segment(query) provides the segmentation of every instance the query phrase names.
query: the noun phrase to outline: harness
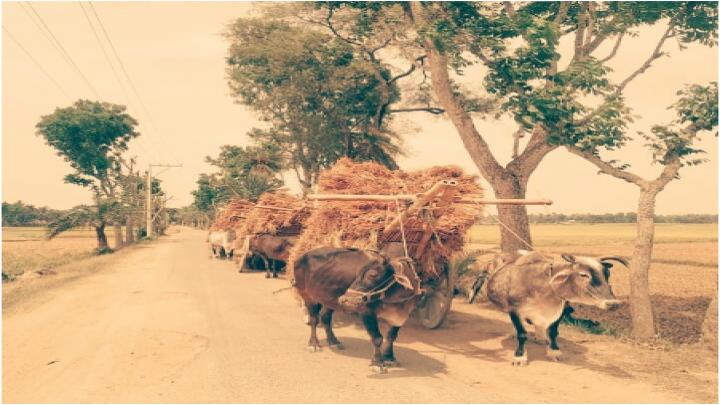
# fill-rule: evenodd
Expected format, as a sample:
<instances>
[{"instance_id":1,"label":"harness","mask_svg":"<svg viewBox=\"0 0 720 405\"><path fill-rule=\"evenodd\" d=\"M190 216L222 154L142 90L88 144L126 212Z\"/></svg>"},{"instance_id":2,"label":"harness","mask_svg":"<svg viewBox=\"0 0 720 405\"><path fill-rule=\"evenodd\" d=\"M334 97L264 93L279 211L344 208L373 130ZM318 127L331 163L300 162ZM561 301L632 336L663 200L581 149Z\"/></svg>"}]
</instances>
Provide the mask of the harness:
<instances>
[{"instance_id":1,"label":"harness","mask_svg":"<svg viewBox=\"0 0 720 405\"><path fill-rule=\"evenodd\" d=\"M395 272L389 277L372 290L365 292L350 288L346 290L346 294L351 294L354 298L358 298L367 303L370 302L384 299L388 290L396 284L403 285L400 280L406 281L413 286L413 293L396 301L388 302L386 303L400 303L412 299L421 294L420 279L415 270L412 259L405 257L400 259L407 263L411 270L415 283L414 283L406 275Z\"/></svg>"}]
</instances>

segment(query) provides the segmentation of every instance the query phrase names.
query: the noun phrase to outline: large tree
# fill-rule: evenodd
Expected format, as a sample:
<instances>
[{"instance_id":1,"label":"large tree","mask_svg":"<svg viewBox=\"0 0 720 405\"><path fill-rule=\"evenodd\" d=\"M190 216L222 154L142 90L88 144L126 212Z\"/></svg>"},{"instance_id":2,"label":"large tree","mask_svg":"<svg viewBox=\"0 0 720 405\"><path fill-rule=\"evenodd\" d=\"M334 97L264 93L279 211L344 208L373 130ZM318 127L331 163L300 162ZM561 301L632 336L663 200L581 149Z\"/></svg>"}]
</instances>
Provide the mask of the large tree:
<instances>
[{"instance_id":1,"label":"large tree","mask_svg":"<svg viewBox=\"0 0 720 405\"><path fill-rule=\"evenodd\" d=\"M672 106L677 114L677 119L667 124L653 126L648 133L642 134L652 155L652 162L663 168L655 178L644 178L632 172L627 164L621 164L613 160L603 159L600 155L600 149L611 149L602 143L596 144L589 140L578 146L567 146L571 152L583 157L599 168L600 174L607 174L637 186L640 190L637 215L637 235L633 252L631 266L630 301L634 336L642 339L651 338L655 333L653 314L649 296L648 277L653 248L656 198L659 193L673 180L678 178L681 167L694 165L704 162L697 155L704 152L694 146L700 133L716 130L718 123L718 95L717 82L707 86L695 85L689 86L678 93L681 98Z\"/></svg>"},{"instance_id":2,"label":"large tree","mask_svg":"<svg viewBox=\"0 0 720 405\"><path fill-rule=\"evenodd\" d=\"M238 101L257 111L270 125L269 129L252 131L251 135L257 143L279 145L290 167L296 171L298 179L306 191L314 184L321 169L335 162L339 157L346 156L359 160L374 160L392 168L397 167L394 158L399 151L395 134L388 129L388 119L378 119L377 115L384 105L397 99L399 94L395 83L386 84L391 74L385 69L379 70L365 59L358 57L350 45L326 34L275 20L239 19L229 27L227 35L230 44L227 62L230 88Z\"/></svg>"},{"instance_id":3,"label":"large tree","mask_svg":"<svg viewBox=\"0 0 720 405\"><path fill-rule=\"evenodd\" d=\"M129 141L140 134L136 131L137 121L126 112L124 106L101 102L85 100L79 100L69 107L58 108L51 114L42 117L36 127L38 133L75 171L65 176L65 182L87 187L92 191L98 212L103 211L100 206L107 206L105 200L118 201L119 174L122 169L120 160L122 153L127 150ZM122 245L121 218L119 212L113 212L113 222L115 230L115 237L118 245ZM107 243L104 231L105 221L109 215L103 215L102 227L97 227L99 246ZM118 203L112 207L119 207Z\"/></svg>"},{"instance_id":4,"label":"large tree","mask_svg":"<svg viewBox=\"0 0 720 405\"><path fill-rule=\"evenodd\" d=\"M561 145L574 144L589 139L612 146L622 136L630 113L622 101L625 88L649 68L653 61L663 54L661 49L667 39L673 37L681 43L696 42L711 43L716 12L715 3L705 2L414 2L331 2L323 7L336 13L328 13L327 21L344 12L354 16L336 21L356 36L385 38L387 30L384 15L405 16L400 26L409 27L401 37L392 37L403 49L388 57L395 58L404 56L420 62L430 74L433 94L455 127L472 160L499 198L523 198L532 175L542 160ZM623 46L623 39L637 34L637 28L667 22L671 28L648 53L652 55L623 80L611 81L609 64ZM503 250L515 250L532 244L526 208L522 206L498 206L501 229L501 246ZM516 127L507 133L507 139L513 146L511 156L501 156L492 150L485 134L479 129L479 120L504 119L513 121ZM566 51L559 46L562 37L571 39L573 46ZM465 75L473 67L473 76Z\"/></svg>"}]
</instances>

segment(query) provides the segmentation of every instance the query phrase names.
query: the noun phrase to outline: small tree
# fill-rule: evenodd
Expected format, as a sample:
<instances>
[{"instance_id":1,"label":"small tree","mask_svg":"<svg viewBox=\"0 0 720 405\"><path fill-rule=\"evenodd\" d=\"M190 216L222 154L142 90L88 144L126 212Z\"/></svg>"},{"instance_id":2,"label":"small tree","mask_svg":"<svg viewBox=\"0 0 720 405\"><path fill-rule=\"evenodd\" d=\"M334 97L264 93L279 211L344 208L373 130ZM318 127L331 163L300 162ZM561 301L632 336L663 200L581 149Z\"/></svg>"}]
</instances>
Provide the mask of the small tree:
<instances>
[{"instance_id":1,"label":"small tree","mask_svg":"<svg viewBox=\"0 0 720 405\"><path fill-rule=\"evenodd\" d=\"M109 103L84 100L79 100L69 107L56 109L52 114L44 116L36 126L38 135L42 136L51 147L72 166L75 172L65 176L65 182L79 185L91 189L98 208L98 212L102 211L100 204L105 198L117 203L118 180L116 174L121 171L120 156L128 147L128 142L139 134L134 130L138 122L124 111L126 107ZM122 244L121 222L117 218L113 221L115 228L115 235L118 245ZM98 246L106 242L104 224L98 229ZM120 204L111 205L118 209ZM110 215L103 215L105 221Z\"/></svg>"},{"instance_id":2,"label":"small tree","mask_svg":"<svg viewBox=\"0 0 720 405\"><path fill-rule=\"evenodd\" d=\"M584 158L599 168L601 174L607 174L635 185L640 189L637 216L637 235L633 252L631 267L630 300L633 325L633 335L638 338L651 338L655 333L653 314L649 296L648 277L653 247L656 197L670 181L679 178L678 174L682 167L700 164L704 161L696 156L704 152L692 146L701 132L710 131L718 127L718 94L717 83L713 83L708 86L692 85L679 92L680 99L671 107L676 110L678 118L670 124L653 126L648 134L642 134L652 154L652 162L663 167L662 171L656 178L647 179L628 171L628 165L620 165L613 161L600 158L599 151L603 146L586 140L579 146L567 146L570 151Z\"/></svg>"},{"instance_id":3,"label":"small tree","mask_svg":"<svg viewBox=\"0 0 720 405\"><path fill-rule=\"evenodd\" d=\"M114 211L118 210L118 202L110 200L97 200L95 206L89 206L83 205L72 208L68 213L54 220L48 224L47 238L51 239L64 232L76 227L85 226L91 226L95 229L97 241L97 246L96 253L101 254L108 253L112 251L109 246L107 240L104 230L108 221L108 217Z\"/></svg>"}]
</instances>

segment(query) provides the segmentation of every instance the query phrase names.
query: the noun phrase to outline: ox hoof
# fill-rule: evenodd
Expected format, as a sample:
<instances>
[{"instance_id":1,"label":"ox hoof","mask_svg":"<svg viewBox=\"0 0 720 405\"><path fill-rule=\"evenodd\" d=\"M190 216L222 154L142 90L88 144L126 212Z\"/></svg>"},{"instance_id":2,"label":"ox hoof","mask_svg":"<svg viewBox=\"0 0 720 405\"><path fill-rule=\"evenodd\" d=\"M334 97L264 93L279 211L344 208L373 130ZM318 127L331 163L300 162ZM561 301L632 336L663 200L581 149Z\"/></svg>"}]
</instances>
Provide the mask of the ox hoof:
<instances>
[{"instance_id":1,"label":"ox hoof","mask_svg":"<svg viewBox=\"0 0 720 405\"><path fill-rule=\"evenodd\" d=\"M521 356L514 356L512 363L513 366L522 367L527 365L528 363L527 357L528 356L525 355Z\"/></svg>"},{"instance_id":2,"label":"ox hoof","mask_svg":"<svg viewBox=\"0 0 720 405\"><path fill-rule=\"evenodd\" d=\"M384 359L383 362L384 366L387 367L400 367L400 363L395 359L394 358L392 359Z\"/></svg>"},{"instance_id":3,"label":"ox hoof","mask_svg":"<svg viewBox=\"0 0 720 405\"><path fill-rule=\"evenodd\" d=\"M341 342L337 342L335 343L328 343L328 345L331 349L340 350L344 350L345 348L345 347Z\"/></svg>"},{"instance_id":4,"label":"ox hoof","mask_svg":"<svg viewBox=\"0 0 720 405\"><path fill-rule=\"evenodd\" d=\"M321 351L319 344L309 344L307 348L309 352L311 352L312 353Z\"/></svg>"},{"instance_id":5,"label":"ox hoof","mask_svg":"<svg viewBox=\"0 0 720 405\"><path fill-rule=\"evenodd\" d=\"M562 360L562 352L559 350L548 350L548 355L551 360L558 362Z\"/></svg>"},{"instance_id":6,"label":"ox hoof","mask_svg":"<svg viewBox=\"0 0 720 405\"><path fill-rule=\"evenodd\" d=\"M265 278L270 278L270 274L266 273L265 276Z\"/></svg>"},{"instance_id":7,"label":"ox hoof","mask_svg":"<svg viewBox=\"0 0 720 405\"><path fill-rule=\"evenodd\" d=\"M379 364L371 364L370 368L373 373L376 374L384 374L388 372L386 368L383 365Z\"/></svg>"}]
</instances>

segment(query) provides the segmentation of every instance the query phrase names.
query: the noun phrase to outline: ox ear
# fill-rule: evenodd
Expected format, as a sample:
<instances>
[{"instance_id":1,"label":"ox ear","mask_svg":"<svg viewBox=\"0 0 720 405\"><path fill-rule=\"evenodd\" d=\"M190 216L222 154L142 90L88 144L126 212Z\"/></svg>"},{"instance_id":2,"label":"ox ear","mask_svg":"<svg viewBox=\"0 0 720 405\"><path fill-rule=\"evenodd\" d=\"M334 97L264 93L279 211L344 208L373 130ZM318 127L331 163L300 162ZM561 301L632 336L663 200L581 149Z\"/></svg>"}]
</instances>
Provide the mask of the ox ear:
<instances>
[{"instance_id":1,"label":"ox ear","mask_svg":"<svg viewBox=\"0 0 720 405\"><path fill-rule=\"evenodd\" d=\"M550 280L550 285L555 289L559 288L561 285L568 281L569 277L571 276L573 272L571 269L566 269L568 270L563 270L552 276Z\"/></svg>"},{"instance_id":2,"label":"ox ear","mask_svg":"<svg viewBox=\"0 0 720 405\"><path fill-rule=\"evenodd\" d=\"M411 290L415 290L415 287L412 282L404 273L404 267L410 265L406 260L398 259L394 259L390 261L390 265L393 269L393 276L396 282L406 289Z\"/></svg>"},{"instance_id":3,"label":"ox ear","mask_svg":"<svg viewBox=\"0 0 720 405\"><path fill-rule=\"evenodd\" d=\"M564 253L560 255L563 259L569 263L575 263L576 261L576 260L575 256L568 254L564 254Z\"/></svg>"}]
</instances>

